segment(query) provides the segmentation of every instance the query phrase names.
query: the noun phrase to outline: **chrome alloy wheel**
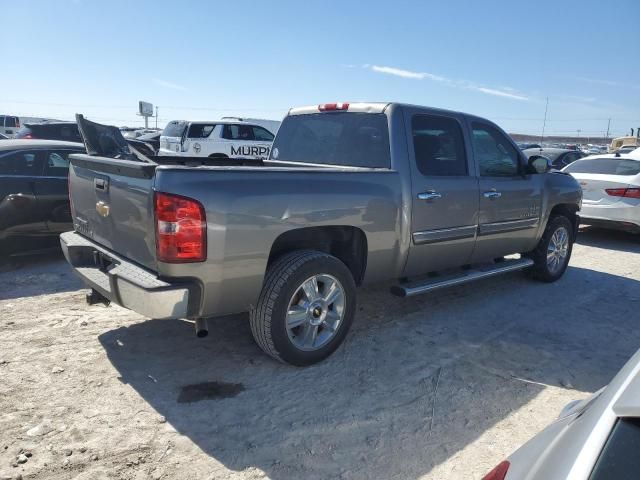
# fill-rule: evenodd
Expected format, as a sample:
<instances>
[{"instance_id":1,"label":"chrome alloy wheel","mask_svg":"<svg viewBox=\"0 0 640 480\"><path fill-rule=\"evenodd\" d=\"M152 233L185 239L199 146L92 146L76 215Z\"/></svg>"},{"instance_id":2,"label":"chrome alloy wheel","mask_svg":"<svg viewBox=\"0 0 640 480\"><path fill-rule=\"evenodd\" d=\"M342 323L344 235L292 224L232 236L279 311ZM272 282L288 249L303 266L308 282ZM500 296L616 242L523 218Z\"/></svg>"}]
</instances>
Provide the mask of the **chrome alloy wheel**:
<instances>
[{"instance_id":1,"label":"chrome alloy wheel","mask_svg":"<svg viewBox=\"0 0 640 480\"><path fill-rule=\"evenodd\" d=\"M549 242L547 250L547 266L551 274L554 274L561 269L566 261L568 252L569 242L569 234L566 228L560 226L553 234Z\"/></svg>"},{"instance_id":2,"label":"chrome alloy wheel","mask_svg":"<svg viewBox=\"0 0 640 480\"><path fill-rule=\"evenodd\" d=\"M345 309L345 292L340 282L333 276L326 274L317 274L307 279L300 285L291 298L287 309L286 320L286 326L288 337L298 349L306 351L314 351L326 345L335 335L344 317Z\"/></svg>"}]
</instances>

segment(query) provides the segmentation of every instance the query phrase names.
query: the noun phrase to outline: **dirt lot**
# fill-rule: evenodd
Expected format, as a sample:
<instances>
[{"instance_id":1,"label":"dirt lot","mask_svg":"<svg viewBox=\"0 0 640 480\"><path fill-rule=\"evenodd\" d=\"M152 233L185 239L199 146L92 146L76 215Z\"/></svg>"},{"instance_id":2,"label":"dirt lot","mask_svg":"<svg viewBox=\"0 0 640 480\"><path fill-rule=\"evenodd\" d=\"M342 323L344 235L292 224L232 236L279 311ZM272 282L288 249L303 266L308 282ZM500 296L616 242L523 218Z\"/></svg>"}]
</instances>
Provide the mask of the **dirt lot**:
<instances>
[{"instance_id":1,"label":"dirt lot","mask_svg":"<svg viewBox=\"0 0 640 480\"><path fill-rule=\"evenodd\" d=\"M118 307L86 306L80 284L62 259L32 258L0 273L0 479L20 477L27 479L256 479L268 477L275 479L476 479L550 421L569 400L583 397L604 385L640 345L640 241L630 235L594 230L582 232L565 278L554 284L537 284L518 273L409 300L394 298L383 287L361 291L355 325L344 346L328 361L305 370L277 364L262 354L252 340L245 315L212 321L209 338L197 340L189 322L148 320ZM14 464L20 452L31 454L26 463Z\"/></svg>"}]
</instances>

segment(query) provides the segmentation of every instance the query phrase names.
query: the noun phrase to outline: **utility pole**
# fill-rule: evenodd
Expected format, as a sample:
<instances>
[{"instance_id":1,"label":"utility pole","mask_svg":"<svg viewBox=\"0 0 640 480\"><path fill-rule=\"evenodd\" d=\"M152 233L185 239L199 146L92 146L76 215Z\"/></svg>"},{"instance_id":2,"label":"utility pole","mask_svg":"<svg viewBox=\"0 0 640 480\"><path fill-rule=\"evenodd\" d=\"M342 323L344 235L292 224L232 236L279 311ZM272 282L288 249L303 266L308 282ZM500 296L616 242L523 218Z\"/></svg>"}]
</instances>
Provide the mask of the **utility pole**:
<instances>
[{"instance_id":1,"label":"utility pole","mask_svg":"<svg viewBox=\"0 0 640 480\"><path fill-rule=\"evenodd\" d=\"M154 113L156 113L155 118L155 127L157 130L158 126L158 106L155 107L156 112Z\"/></svg>"},{"instance_id":2,"label":"utility pole","mask_svg":"<svg viewBox=\"0 0 640 480\"><path fill-rule=\"evenodd\" d=\"M606 140L608 143L609 137L610 127L611 119L610 117L608 120L608 122L606 136Z\"/></svg>"},{"instance_id":3,"label":"utility pole","mask_svg":"<svg viewBox=\"0 0 640 480\"><path fill-rule=\"evenodd\" d=\"M543 142L546 124L548 107L548 97L546 97L546 101L544 118L543 122L542 133L540 143L542 144Z\"/></svg>"}]
</instances>

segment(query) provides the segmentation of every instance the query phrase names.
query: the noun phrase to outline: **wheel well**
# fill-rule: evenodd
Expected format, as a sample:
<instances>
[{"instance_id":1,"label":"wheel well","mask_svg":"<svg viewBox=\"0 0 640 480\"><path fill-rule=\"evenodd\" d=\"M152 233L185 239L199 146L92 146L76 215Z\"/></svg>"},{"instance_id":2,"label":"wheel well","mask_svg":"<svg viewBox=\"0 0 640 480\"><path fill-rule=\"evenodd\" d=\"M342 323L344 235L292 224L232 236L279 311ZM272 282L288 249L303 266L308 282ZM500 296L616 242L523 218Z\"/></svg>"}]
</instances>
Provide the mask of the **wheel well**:
<instances>
[{"instance_id":1,"label":"wheel well","mask_svg":"<svg viewBox=\"0 0 640 480\"><path fill-rule=\"evenodd\" d=\"M577 234L578 226L578 215L577 217L578 206L573 204L558 204L552 208L550 213L550 217L559 215L567 217L573 226L573 240L575 240Z\"/></svg>"},{"instance_id":2,"label":"wheel well","mask_svg":"<svg viewBox=\"0 0 640 480\"><path fill-rule=\"evenodd\" d=\"M268 266L279 257L294 250L305 249L312 249L330 254L341 260L350 270L357 285L361 284L365 273L367 257L367 242L365 233L358 228L347 226L328 226L324 227L308 227L291 230L279 235L273 244L269 255Z\"/></svg>"}]
</instances>

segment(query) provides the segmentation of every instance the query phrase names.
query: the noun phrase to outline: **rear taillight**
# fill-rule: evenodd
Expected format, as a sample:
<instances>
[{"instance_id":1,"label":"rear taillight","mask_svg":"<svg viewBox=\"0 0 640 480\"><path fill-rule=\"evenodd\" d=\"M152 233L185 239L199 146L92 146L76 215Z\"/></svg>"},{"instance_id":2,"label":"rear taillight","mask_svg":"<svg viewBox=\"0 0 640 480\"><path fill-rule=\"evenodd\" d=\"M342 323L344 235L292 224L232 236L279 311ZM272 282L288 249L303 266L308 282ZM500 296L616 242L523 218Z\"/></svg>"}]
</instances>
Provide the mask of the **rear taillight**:
<instances>
[{"instance_id":1,"label":"rear taillight","mask_svg":"<svg viewBox=\"0 0 640 480\"><path fill-rule=\"evenodd\" d=\"M322 112L327 111L344 111L348 110L349 106L349 103L332 103L328 104L322 104L318 105L318 110Z\"/></svg>"},{"instance_id":2,"label":"rear taillight","mask_svg":"<svg viewBox=\"0 0 640 480\"><path fill-rule=\"evenodd\" d=\"M510 462L505 460L500 463L486 475L484 476L482 480L504 480L510 466Z\"/></svg>"},{"instance_id":3,"label":"rear taillight","mask_svg":"<svg viewBox=\"0 0 640 480\"><path fill-rule=\"evenodd\" d=\"M170 194L155 192L156 245L157 259L162 262L173 263L200 262L206 260L206 222L204 208L199 202L188 198Z\"/></svg>"},{"instance_id":4,"label":"rear taillight","mask_svg":"<svg viewBox=\"0 0 640 480\"><path fill-rule=\"evenodd\" d=\"M20 138L25 139L32 139L34 138L31 133L27 133L20 137Z\"/></svg>"},{"instance_id":5,"label":"rear taillight","mask_svg":"<svg viewBox=\"0 0 640 480\"><path fill-rule=\"evenodd\" d=\"M72 199L71 194L71 186L70 184L71 180L71 176L70 172L71 170L71 166L67 174L68 195L70 206L70 210L72 217L74 214L74 208Z\"/></svg>"},{"instance_id":6,"label":"rear taillight","mask_svg":"<svg viewBox=\"0 0 640 480\"><path fill-rule=\"evenodd\" d=\"M635 198L640 199L640 188L617 188L613 189L605 189L606 193L611 196L631 198Z\"/></svg>"}]
</instances>

